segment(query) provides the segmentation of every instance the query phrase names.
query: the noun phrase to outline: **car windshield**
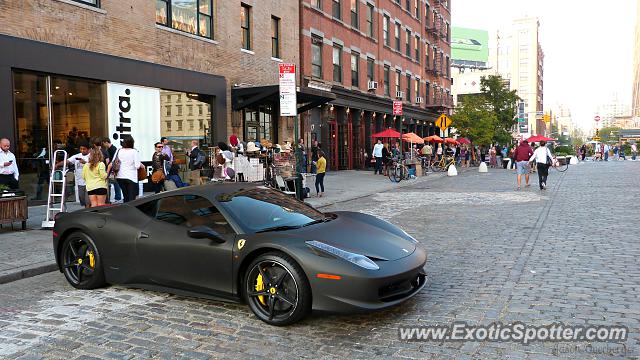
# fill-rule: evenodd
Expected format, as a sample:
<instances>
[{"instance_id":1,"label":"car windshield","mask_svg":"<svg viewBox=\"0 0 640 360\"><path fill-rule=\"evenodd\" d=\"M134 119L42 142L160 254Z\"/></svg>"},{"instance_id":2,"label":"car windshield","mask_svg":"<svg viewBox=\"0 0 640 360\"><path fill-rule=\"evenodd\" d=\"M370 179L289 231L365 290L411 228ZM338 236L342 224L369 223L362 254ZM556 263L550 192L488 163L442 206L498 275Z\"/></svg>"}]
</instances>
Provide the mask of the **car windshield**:
<instances>
[{"instance_id":1,"label":"car windshield","mask_svg":"<svg viewBox=\"0 0 640 360\"><path fill-rule=\"evenodd\" d=\"M269 231L293 229L323 221L326 218L324 214L304 204L281 192L264 187L245 189L231 193L219 195L217 199L221 205L247 233L253 233Z\"/></svg>"}]
</instances>

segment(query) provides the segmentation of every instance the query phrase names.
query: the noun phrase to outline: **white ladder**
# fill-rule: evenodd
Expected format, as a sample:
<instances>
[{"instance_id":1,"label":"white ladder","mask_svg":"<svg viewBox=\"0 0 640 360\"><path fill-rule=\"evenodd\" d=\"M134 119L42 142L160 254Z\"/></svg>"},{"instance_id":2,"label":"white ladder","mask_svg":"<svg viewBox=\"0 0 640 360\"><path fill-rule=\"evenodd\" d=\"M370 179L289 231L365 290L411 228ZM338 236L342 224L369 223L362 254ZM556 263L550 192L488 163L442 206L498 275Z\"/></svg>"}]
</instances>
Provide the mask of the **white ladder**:
<instances>
[{"instance_id":1,"label":"white ladder","mask_svg":"<svg viewBox=\"0 0 640 360\"><path fill-rule=\"evenodd\" d=\"M53 155L52 160L52 167L49 186L47 205L47 210L45 218L42 223L42 228L53 228L55 224L55 216L57 213L65 211L65 198L66 184L67 162L67 152L64 150L56 150ZM63 160L61 169L56 169L59 152L61 155ZM61 184L60 188L61 192L56 194L56 184ZM57 205L56 200L59 200L59 208Z\"/></svg>"}]
</instances>

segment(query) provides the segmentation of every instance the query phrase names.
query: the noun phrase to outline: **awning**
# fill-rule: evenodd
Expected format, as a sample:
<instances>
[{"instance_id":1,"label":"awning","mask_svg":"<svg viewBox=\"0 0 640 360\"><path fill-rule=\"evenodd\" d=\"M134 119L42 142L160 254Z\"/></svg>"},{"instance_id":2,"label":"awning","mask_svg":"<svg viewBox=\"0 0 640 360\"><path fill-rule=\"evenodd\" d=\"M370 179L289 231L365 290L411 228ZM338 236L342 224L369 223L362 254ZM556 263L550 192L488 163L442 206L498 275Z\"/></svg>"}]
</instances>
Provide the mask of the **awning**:
<instances>
[{"instance_id":1,"label":"awning","mask_svg":"<svg viewBox=\"0 0 640 360\"><path fill-rule=\"evenodd\" d=\"M279 85L270 85L268 86L242 87L232 88L231 94L232 98L232 109L236 111L249 107L265 103L277 103L279 100ZM316 107L336 99L335 94L325 91L313 88L303 87L297 91L298 113L302 113Z\"/></svg>"}]
</instances>

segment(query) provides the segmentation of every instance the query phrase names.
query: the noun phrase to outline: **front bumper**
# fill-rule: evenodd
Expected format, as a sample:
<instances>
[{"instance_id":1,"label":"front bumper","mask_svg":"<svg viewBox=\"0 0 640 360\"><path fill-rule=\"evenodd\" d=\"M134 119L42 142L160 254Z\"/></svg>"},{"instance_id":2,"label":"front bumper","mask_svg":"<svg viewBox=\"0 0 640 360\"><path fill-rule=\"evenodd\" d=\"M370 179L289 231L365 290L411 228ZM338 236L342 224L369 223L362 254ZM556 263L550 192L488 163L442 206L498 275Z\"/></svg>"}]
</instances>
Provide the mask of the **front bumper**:
<instances>
[{"instance_id":1,"label":"front bumper","mask_svg":"<svg viewBox=\"0 0 640 360\"><path fill-rule=\"evenodd\" d=\"M426 261L426 253L420 249L416 249L410 256L392 261L379 261L380 270L369 270L359 269L351 274L345 273L335 273L342 278L337 280L318 278L313 274L309 278L311 284L313 296L313 310L346 313L378 310L396 305L416 295L427 284L427 274L425 269Z\"/></svg>"}]
</instances>

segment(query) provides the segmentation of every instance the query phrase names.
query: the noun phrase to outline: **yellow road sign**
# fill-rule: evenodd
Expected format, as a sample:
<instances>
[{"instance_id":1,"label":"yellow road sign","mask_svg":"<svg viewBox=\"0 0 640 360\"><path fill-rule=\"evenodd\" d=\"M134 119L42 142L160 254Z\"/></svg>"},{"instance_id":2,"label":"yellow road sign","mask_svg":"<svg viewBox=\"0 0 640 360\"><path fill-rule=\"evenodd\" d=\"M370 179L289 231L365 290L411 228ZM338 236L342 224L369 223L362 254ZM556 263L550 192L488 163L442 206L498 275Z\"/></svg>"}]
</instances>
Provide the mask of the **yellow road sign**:
<instances>
[{"instance_id":1,"label":"yellow road sign","mask_svg":"<svg viewBox=\"0 0 640 360\"><path fill-rule=\"evenodd\" d=\"M601 138L598 136L596 136L591 139L594 141L601 141Z\"/></svg>"},{"instance_id":2,"label":"yellow road sign","mask_svg":"<svg viewBox=\"0 0 640 360\"><path fill-rule=\"evenodd\" d=\"M446 114L443 114L436 120L435 125L437 126L443 131L444 131L451 125L452 121Z\"/></svg>"}]
</instances>

